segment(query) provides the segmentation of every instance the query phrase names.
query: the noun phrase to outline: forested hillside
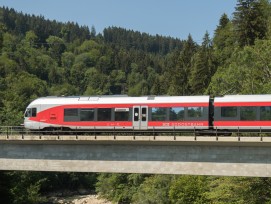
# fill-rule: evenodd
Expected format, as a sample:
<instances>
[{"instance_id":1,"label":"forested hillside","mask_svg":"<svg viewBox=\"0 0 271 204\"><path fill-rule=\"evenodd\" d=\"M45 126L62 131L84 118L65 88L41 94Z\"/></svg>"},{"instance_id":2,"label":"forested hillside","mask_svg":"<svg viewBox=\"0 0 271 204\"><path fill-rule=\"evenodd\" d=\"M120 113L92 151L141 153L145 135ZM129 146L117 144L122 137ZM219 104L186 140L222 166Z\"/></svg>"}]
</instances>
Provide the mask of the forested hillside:
<instances>
[{"instance_id":1,"label":"forested hillside","mask_svg":"<svg viewBox=\"0 0 271 204\"><path fill-rule=\"evenodd\" d=\"M232 19L222 13L212 39L207 31L202 38L202 44L196 43L191 35L182 40L158 35L152 36L148 34L122 28L113 27L105 28L102 34L97 34L94 27L90 28L72 22L64 23L48 20L41 16L35 16L17 12L11 8L0 7L0 125L18 125L22 123L24 110L28 103L37 97L51 95L93 95L126 94L131 96L146 95L191 95L258 94L271 93L271 3L267 0L238 0ZM0 190L1 202L21 204L38 203L43 201L42 194L66 188L71 189L82 187L94 189L107 198L120 203L201 203L266 203L271 202L271 180L256 178L220 178L196 176L175 176L120 174L65 174L18 172L0 172Z\"/></svg>"}]
</instances>

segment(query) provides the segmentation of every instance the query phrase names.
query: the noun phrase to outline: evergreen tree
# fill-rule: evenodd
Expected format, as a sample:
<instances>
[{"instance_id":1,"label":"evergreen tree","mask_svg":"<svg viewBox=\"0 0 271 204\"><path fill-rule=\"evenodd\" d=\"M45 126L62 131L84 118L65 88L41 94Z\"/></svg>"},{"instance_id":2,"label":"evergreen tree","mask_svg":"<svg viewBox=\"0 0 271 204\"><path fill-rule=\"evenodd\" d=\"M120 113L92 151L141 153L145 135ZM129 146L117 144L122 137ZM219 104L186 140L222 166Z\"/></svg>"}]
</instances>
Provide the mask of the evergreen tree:
<instances>
[{"instance_id":1,"label":"evergreen tree","mask_svg":"<svg viewBox=\"0 0 271 204\"><path fill-rule=\"evenodd\" d=\"M202 44L197 53L196 53L192 64L193 64L191 76L189 82L190 82L191 90L193 94L203 94L205 89L207 88L211 79L211 78L214 73L215 69L213 56L213 52L212 43L209 37L209 35L207 31L204 37Z\"/></svg>"},{"instance_id":2,"label":"evergreen tree","mask_svg":"<svg viewBox=\"0 0 271 204\"><path fill-rule=\"evenodd\" d=\"M270 5L268 0L238 0L236 10L234 13L234 17L233 21L238 41L240 46L251 45L253 45L256 39L264 39L266 35L267 31L267 27L268 19L270 15Z\"/></svg>"},{"instance_id":3,"label":"evergreen tree","mask_svg":"<svg viewBox=\"0 0 271 204\"><path fill-rule=\"evenodd\" d=\"M193 40L191 35L189 34L187 41L185 42L182 50L180 54L175 68L173 68L170 72L171 77L171 81L169 91L168 91L170 95L190 95L189 79L191 72L191 66L192 58L195 53L197 49L196 43Z\"/></svg>"}]
</instances>

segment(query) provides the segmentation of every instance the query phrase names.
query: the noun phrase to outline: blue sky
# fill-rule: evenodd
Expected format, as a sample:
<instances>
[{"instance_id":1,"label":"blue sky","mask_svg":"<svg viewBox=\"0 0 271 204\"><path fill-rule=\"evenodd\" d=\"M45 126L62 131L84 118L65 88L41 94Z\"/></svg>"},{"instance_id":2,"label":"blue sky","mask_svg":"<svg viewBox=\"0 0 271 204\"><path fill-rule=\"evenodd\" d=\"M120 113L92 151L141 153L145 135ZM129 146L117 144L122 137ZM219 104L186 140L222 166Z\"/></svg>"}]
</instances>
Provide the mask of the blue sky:
<instances>
[{"instance_id":1,"label":"blue sky","mask_svg":"<svg viewBox=\"0 0 271 204\"><path fill-rule=\"evenodd\" d=\"M201 41L206 31L212 36L222 14L225 13L231 18L236 6L236 0L0 0L0 5L8 7L29 14L41 15L48 19L52 19L63 22L71 21L76 22L80 25L94 26L97 33L102 32L104 28L111 26L115 26L147 33L153 35L157 34L165 36L169 36L183 39L187 39L189 32L197 43Z\"/></svg>"}]
</instances>

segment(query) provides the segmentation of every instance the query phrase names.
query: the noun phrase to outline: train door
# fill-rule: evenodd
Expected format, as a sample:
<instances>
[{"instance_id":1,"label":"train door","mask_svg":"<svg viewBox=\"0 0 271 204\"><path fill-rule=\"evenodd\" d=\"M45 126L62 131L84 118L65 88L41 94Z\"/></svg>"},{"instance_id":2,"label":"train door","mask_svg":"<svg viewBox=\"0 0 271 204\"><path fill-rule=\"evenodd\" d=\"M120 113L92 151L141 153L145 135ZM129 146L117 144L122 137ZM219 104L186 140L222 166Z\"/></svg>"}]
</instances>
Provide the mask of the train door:
<instances>
[{"instance_id":1,"label":"train door","mask_svg":"<svg viewBox=\"0 0 271 204\"><path fill-rule=\"evenodd\" d=\"M134 129L142 130L146 130L148 126L148 107L146 106L134 106L133 109L133 125Z\"/></svg>"}]
</instances>

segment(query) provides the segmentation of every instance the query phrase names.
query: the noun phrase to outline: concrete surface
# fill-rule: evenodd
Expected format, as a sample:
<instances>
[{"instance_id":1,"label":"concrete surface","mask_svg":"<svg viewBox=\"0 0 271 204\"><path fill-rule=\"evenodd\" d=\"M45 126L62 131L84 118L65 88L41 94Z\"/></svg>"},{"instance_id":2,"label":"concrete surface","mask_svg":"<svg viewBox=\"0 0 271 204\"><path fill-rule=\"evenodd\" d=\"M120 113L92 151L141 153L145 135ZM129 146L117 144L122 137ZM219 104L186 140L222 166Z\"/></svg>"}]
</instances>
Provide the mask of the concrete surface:
<instances>
[{"instance_id":1,"label":"concrete surface","mask_svg":"<svg viewBox=\"0 0 271 204\"><path fill-rule=\"evenodd\" d=\"M0 136L0 170L18 170L41 171L89 172L110 172L133 173L171 174L242 176L271 177L271 140L266 141L260 137L251 138L215 137L198 137L190 136L182 137L164 136L160 137L148 136L133 137L113 136L93 136L89 137L83 136L38 136L22 137L20 136L6 137Z\"/></svg>"}]
</instances>

